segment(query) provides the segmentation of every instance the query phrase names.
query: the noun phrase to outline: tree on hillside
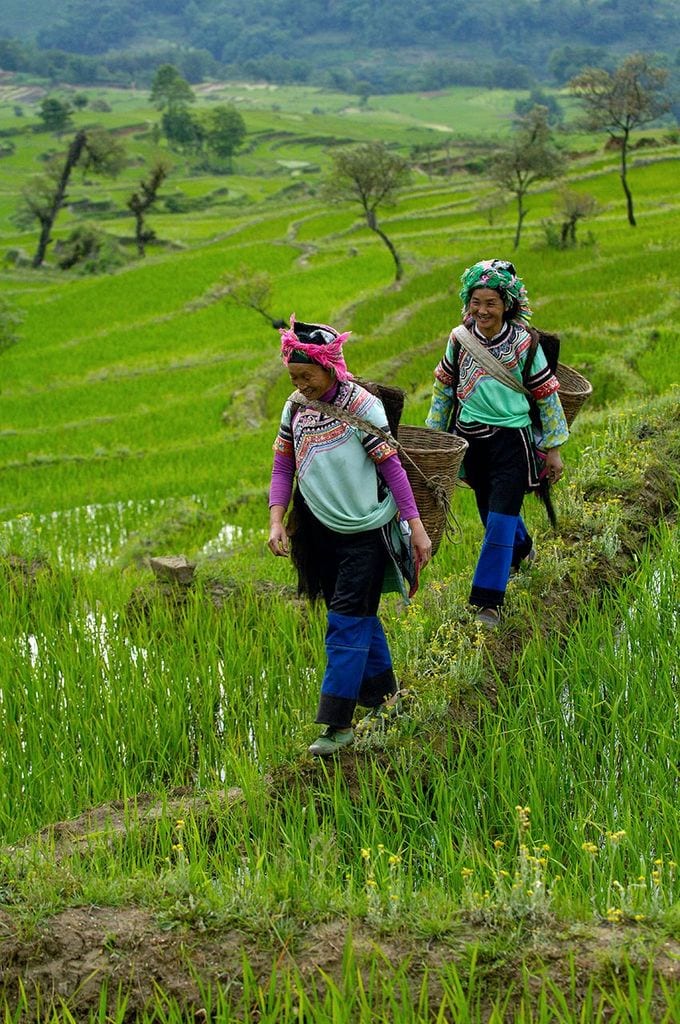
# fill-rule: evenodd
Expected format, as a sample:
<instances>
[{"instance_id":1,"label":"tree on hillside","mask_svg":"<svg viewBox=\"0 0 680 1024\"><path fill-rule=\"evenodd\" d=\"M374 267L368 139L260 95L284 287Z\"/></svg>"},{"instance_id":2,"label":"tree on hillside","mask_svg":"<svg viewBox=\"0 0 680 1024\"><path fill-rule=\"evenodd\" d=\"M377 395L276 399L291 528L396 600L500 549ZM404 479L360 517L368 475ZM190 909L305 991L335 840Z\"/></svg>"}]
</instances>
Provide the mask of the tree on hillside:
<instances>
[{"instance_id":1,"label":"tree on hillside","mask_svg":"<svg viewBox=\"0 0 680 1024\"><path fill-rule=\"evenodd\" d=\"M532 88L529 93L527 99L519 99L515 101L514 108L515 115L521 118L527 116L535 106L542 106L546 108L548 112L548 122L552 127L561 124L564 120L564 112L562 107L554 96L545 92L539 88Z\"/></svg>"},{"instance_id":2,"label":"tree on hillside","mask_svg":"<svg viewBox=\"0 0 680 1024\"><path fill-rule=\"evenodd\" d=\"M42 122L42 130L58 133L65 131L71 127L71 122L72 108L67 102L63 102L55 97L48 96L42 100L39 108L38 115Z\"/></svg>"},{"instance_id":3,"label":"tree on hillside","mask_svg":"<svg viewBox=\"0 0 680 1024\"><path fill-rule=\"evenodd\" d=\"M569 82L571 91L579 100L584 111L583 126L590 131L605 131L620 145L620 178L626 199L628 223L636 227L632 197L627 178L627 163L631 131L655 120L670 108L670 101L665 92L668 72L654 64L645 54L636 53L629 56L611 73L603 68L591 67L584 70Z\"/></svg>"},{"instance_id":4,"label":"tree on hillside","mask_svg":"<svg viewBox=\"0 0 680 1024\"><path fill-rule=\"evenodd\" d=\"M395 279L400 280L404 274L400 258L394 245L378 224L377 211L382 206L394 206L397 192L408 182L410 175L408 163L400 156L391 152L383 142L373 142L342 150L332 153L333 169L322 187L322 195L330 202L354 202L359 204L368 227L380 237L390 252L395 264Z\"/></svg>"},{"instance_id":5,"label":"tree on hillside","mask_svg":"<svg viewBox=\"0 0 680 1024\"><path fill-rule=\"evenodd\" d=\"M513 194L517 202L517 222L514 241L514 249L519 247L523 223L527 213L526 197L531 185L540 180L552 180L560 176L564 169L564 158L556 146L548 122L548 112L545 107L535 106L527 115L519 120L509 140L493 157L489 173L491 178L501 192Z\"/></svg>"},{"instance_id":6,"label":"tree on hillside","mask_svg":"<svg viewBox=\"0 0 680 1024\"><path fill-rule=\"evenodd\" d=\"M71 142L66 153L55 157L51 160L44 174L36 176L26 185L22 193L18 219L20 223L27 224L37 221L40 225L40 238L31 266L36 268L42 265L50 242L54 223L67 197L67 190L73 170L78 166L84 171L103 175L116 176L124 165L124 151L121 142L101 129L80 130Z\"/></svg>"},{"instance_id":7,"label":"tree on hillside","mask_svg":"<svg viewBox=\"0 0 680 1024\"><path fill-rule=\"evenodd\" d=\"M167 110L163 115L161 121L161 128L171 148L187 154L199 153L203 148L205 137L205 130L201 121L186 108L179 108L175 110Z\"/></svg>"},{"instance_id":8,"label":"tree on hillside","mask_svg":"<svg viewBox=\"0 0 680 1024\"><path fill-rule=\"evenodd\" d=\"M195 102L195 96L189 84L180 74L174 65L167 63L158 67L155 73L151 88L150 97L151 101L158 109L172 113L185 108L189 104Z\"/></svg>"},{"instance_id":9,"label":"tree on hillside","mask_svg":"<svg viewBox=\"0 0 680 1024\"><path fill-rule=\"evenodd\" d=\"M246 125L241 115L233 105L227 106L221 105L213 108L206 119L205 130L205 143L215 156L226 161L228 169L232 170L233 155L239 149L246 135Z\"/></svg>"},{"instance_id":10,"label":"tree on hillside","mask_svg":"<svg viewBox=\"0 0 680 1024\"><path fill-rule=\"evenodd\" d=\"M270 275L265 271L254 271L246 266L241 266L238 270L223 275L219 284L209 290L205 298L210 303L224 298L241 308L252 309L264 318L270 326L276 329L288 326L286 322L273 316L271 312L273 283Z\"/></svg>"},{"instance_id":11,"label":"tree on hillside","mask_svg":"<svg viewBox=\"0 0 680 1024\"><path fill-rule=\"evenodd\" d=\"M195 96L189 84L180 74L173 64L163 64L156 71L151 88L150 99L163 112L161 120L161 129L171 147L185 153L197 153L202 149L205 137L205 130L201 122L190 113L189 105L195 101Z\"/></svg>"},{"instance_id":12,"label":"tree on hillside","mask_svg":"<svg viewBox=\"0 0 680 1024\"><path fill-rule=\"evenodd\" d=\"M158 157L151 167L148 177L142 180L138 189L128 198L127 205L135 219L135 239L139 256L144 257L146 245L155 238L155 232L147 227L145 221L146 215L157 199L160 187L170 171L170 164L162 157Z\"/></svg>"},{"instance_id":13,"label":"tree on hillside","mask_svg":"<svg viewBox=\"0 0 680 1024\"><path fill-rule=\"evenodd\" d=\"M576 233L577 225L580 221L597 214L601 208L597 200L594 196L571 189L565 188L560 193L557 211L560 221L560 247L567 248L576 245Z\"/></svg>"},{"instance_id":14,"label":"tree on hillside","mask_svg":"<svg viewBox=\"0 0 680 1024\"><path fill-rule=\"evenodd\" d=\"M19 339L17 329L23 318L22 314L13 306L0 296L0 353L6 349L17 343Z\"/></svg>"}]
</instances>

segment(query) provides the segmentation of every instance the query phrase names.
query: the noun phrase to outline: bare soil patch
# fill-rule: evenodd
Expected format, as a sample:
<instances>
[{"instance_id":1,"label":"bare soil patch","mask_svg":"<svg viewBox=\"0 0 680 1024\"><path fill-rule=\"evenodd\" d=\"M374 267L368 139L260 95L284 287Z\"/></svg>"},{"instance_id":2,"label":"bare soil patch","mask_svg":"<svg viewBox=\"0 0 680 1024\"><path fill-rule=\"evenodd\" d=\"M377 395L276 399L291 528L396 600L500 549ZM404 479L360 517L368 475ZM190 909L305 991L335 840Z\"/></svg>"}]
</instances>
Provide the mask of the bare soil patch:
<instances>
[{"instance_id":1,"label":"bare soil patch","mask_svg":"<svg viewBox=\"0 0 680 1024\"><path fill-rule=\"evenodd\" d=\"M126 1019L133 1020L152 1004L158 988L183 1008L187 1019L202 1019L205 990L223 991L234 1006L241 1006L243 994L243 962L245 956L256 978L266 987L275 965L281 979L292 970L308 988L323 993L327 977L342 988L343 953L350 936L358 967L368 986L370 965L379 957L386 978L407 964L407 980L415 1002L427 973L430 1006L436 1007L444 995L439 976L453 963L465 978L472 947L484 948L498 938L492 930L461 921L440 938L426 939L407 934L382 935L359 923L337 920L313 924L291 944L280 944L270 935L253 936L234 928L207 932L182 926L163 930L150 909L139 907L89 907L69 908L42 922L32 935L23 936L8 914L0 912L0 977L4 997L10 1006L19 1004L21 985L35 1007L66 1004L77 1020L84 1020L100 1005L101 991L106 989L112 1011L119 991L129 998ZM640 928L602 926L569 936L556 924L524 936L521 951L506 951L494 959L487 954L485 999L489 1007L526 973L530 991L537 1000L547 980L568 992L572 962L577 976L576 1005L591 980L614 975L624 952L635 948L635 962L642 972L654 963L657 988L673 989L680 981L680 944L670 939L657 944Z\"/></svg>"}]
</instances>

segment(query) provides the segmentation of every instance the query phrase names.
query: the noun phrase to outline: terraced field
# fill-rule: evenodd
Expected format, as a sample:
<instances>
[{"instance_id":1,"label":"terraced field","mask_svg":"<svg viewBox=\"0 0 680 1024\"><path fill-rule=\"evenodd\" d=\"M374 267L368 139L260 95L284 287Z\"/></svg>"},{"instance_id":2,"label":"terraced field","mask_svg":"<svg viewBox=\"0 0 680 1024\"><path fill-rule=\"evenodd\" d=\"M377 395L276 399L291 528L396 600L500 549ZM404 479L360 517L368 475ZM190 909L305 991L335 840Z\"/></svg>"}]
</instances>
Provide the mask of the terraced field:
<instances>
[{"instance_id":1,"label":"terraced field","mask_svg":"<svg viewBox=\"0 0 680 1024\"><path fill-rule=\"evenodd\" d=\"M438 96L382 97L354 110L341 95L216 84L196 104L236 101L250 132L231 176L207 171L179 154L150 219L159 243L111 274L87 275L1 263L2 297L23 315L19 343L0 354L0 777L0 975L6 1020L73 1020L185 1020L196 1012L220 1020L321 1021L671 1021L678 1019L677 616L677 498L679 343L677 269L679 147L665 128L630 161L638 228L627 225L616 158L596 139L565 133L569 187L596 197L600 211L579 225L577 246L563 250L549 246L547 224L557 219L558 186L532 192L520 250L512 252L515 208L484 209L492 188L482 174L460 169L436 175L412 148L436 143L457 168L479 160L508 129L514 96L455 90ZM345 350L352 371L405 389L404 423L423 424L433 370L459 314L458 281L465 266L494 254L513 258L529 289L537 324L562 336L562 357L595 385L565 451L567 478L556 496L562 528L552 536L536 502L527 503L541 558L509 591L507 625L498 638L480 636L465 601L481 531L469 492L455 494L456 534L444 542L410 608L387 601L384 618L412 707L393 735L370 738L335 768L313 767L304 756L323 660L323 614L296 602L290 565L265 553L271 444L290 383L278 357L278 335L263 316L215 294L228 274L267 274L273 318L319 319L353 332ZM96 90L112 110L96 116L126 140L129 164L113 182L75 175L55 237L86 221L118 238L133 234L124 203L158 150L151 127L158 117L144 93ZM390 253L351 206L328 207L319 196L334 144L378 137L414 159L411 183L379 220L405 262L404 279L395 285ZM65 140L30 131L11 135L15 152L0 158L0 252L32 252L37 236L12 221L20 187ZM147 558L182 553L197 567L193 587L178 593L154 580ZM0 131L35 124L37 98L0 91Z\"/></svg>"}]
</instances>

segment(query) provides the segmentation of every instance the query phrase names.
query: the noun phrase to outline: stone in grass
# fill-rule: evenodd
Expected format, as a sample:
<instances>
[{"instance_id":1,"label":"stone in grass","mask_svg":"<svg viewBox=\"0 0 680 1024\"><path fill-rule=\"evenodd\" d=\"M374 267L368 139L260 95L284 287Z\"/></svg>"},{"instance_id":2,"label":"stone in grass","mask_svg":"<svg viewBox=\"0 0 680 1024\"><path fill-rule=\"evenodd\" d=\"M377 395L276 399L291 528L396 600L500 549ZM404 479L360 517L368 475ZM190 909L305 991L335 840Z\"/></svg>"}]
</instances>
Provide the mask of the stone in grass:
<instances>
[{"instance_id":1,"label":"stone in grass","mask_svg":"<svg viewBox=\"0 0 680 1024\"><path fill-rule=\"evenodd\" d=\"M149 565L157 579L167 582L174 583L184 586L192 584L196 567L196 563L188 561L185 555L159 556L149 558Z\"/></svg>"}]
</instances>

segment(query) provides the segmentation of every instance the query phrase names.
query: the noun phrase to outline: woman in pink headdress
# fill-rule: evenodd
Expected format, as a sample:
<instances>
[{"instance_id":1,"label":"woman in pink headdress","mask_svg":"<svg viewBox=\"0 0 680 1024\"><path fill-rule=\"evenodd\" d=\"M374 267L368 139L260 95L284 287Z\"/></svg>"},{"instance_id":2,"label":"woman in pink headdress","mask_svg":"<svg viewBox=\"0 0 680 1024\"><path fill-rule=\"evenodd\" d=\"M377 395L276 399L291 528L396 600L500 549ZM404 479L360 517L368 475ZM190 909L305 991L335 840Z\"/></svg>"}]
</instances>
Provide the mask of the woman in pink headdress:
<instances>
[{"instance_id":1,"label":"woman in pink headdress","mask_svg":"<svg viewBox=\"0 0 680 1024\"><path fill-rule=\"evenodd\" d=\"M381 401L354 381L345 364L342 347L347 336L326 325L297 322L292 315L290 328L282 330L281 354L296 390L285 403L276 440L269 498L270 512L269 548L277 557L291 554L298 573L299 590L313 600L322 597L327 607L326 664L316 722L328 727L308 750L314 756L328 756L353 743L352 720L357 703L379 712L397 688L388 644L378 614L381 592L399 588L406 597L414 595L419 571L431 558L431 543L419 516L413 493L389 432L388 421ZM294 508L295 527L284 521L296 481Z\"/></svg>"}]
</instances>

